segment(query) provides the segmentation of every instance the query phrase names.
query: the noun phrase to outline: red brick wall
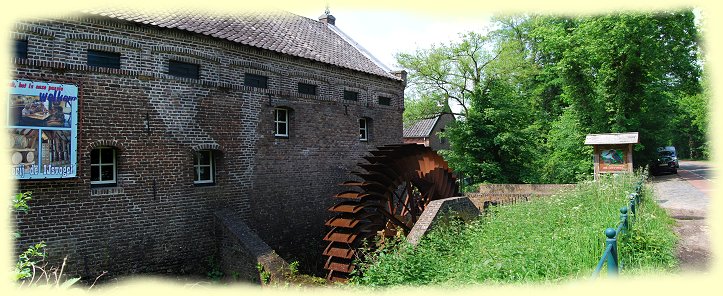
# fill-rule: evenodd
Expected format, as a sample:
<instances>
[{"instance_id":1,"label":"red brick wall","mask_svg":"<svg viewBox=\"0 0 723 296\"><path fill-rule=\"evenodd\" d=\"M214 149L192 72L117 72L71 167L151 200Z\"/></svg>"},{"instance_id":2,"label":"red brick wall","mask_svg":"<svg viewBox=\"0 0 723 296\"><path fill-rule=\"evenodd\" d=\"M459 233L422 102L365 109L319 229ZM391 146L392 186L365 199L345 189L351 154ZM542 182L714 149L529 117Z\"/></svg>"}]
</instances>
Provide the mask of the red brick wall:
<instances>
[{"instance_id":1,"label":"red brick wall","mask_svg":"<svg viewBox=\"0 0 723 296\"><path fill-rule=\"evenodd\" d=\"M309 269L319 260L323 227L331 197L362 155L373 146L402 142L403 86L401 82L251 48L194 34L100 19L73 18L46 22L23 22L15 26L12 38L29 40L28 60L15 60L14 75L19 78L52 82L69 80L81 85L81 107L79 113L78 178L63 180L24 180L18 182L20 191L33 191L30 213L17 216L18 227L22 234L17 247L42 240L47 242L52 261L58 262L68 255L67 273L94 277L106 269L113 274L135 272L204 272L207 257L214 255L213 210L230 207L255 230L259 236L288 260L299 260ZM97 146L114 146L118 152L118 184L116 188L98 190L89 188L89 152ZM216 185L207 187L193 186L193 150L217 149ZM85 67L87 48L121 52L121 70ZM201 79L181 79L166 74L169 57L201 64ZM287 139L275 139L272 132L274 106L292 107L291 136ZM269 76L269 90L242 86L245 71ZM359 117L370 117L370 142L357 140ZM319 96L299 95L296 91L298 81L318 84ZM341 98L344 88L360 91L360 100L352 103ZM377 95L392 96L392 106L377 105ZM143 127L147 113L150 119L150 134Z\"/></svg>"}]
</instances>

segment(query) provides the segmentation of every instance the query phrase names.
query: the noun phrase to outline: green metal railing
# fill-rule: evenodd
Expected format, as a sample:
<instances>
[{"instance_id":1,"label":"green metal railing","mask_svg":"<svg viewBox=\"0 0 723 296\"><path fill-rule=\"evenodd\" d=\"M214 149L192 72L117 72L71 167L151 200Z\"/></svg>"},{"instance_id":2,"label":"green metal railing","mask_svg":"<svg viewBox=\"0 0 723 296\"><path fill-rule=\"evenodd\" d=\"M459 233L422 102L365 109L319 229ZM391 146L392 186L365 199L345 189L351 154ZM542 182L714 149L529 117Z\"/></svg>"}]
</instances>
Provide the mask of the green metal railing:
<instances>
[{"instance_id":1,"label":"green metal railing","mask_svg":"<svg viewBox=\"0 0 723 296\"><path fill-rule=\"evenodd\" d=\"M622 207L620 210L620 221L617 226L617 229L607 228L604 232L606 237L605 246L605 250L592 275L593 279L597 277L606 261L607 261L608 275L614 277L618 275L620 270L622 267L619 260L617 244L617 240L620 234L624 235L631 230L633 225L638 206L641 201L641 191L643 187L644 177L641 180L637 182L634 192L629 194L629 199L628 206Z\"/></svg>"}]
</instances>

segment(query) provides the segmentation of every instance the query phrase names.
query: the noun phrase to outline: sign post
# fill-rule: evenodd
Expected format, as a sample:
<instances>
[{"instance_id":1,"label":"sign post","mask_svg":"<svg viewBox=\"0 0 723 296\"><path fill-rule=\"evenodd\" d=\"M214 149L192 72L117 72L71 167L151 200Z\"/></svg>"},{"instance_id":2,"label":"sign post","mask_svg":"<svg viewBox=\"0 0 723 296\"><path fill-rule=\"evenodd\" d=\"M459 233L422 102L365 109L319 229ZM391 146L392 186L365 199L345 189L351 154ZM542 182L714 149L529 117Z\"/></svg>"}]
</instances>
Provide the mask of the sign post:
<instances>
[{"instance_id":1,"label":"sign post","mask_svg":"<svg viewBox=\"0 0 723 296\"><path fill-rule=\"evenodd\" d=\"M633 165L632 150L633 144L639 143L638 132L630 132L628 133L589 134L587 134L585 142L586 145L593 145L593 155L594 175L596 181L601 173L633 172Z\"/></svg>"}]
</instances>

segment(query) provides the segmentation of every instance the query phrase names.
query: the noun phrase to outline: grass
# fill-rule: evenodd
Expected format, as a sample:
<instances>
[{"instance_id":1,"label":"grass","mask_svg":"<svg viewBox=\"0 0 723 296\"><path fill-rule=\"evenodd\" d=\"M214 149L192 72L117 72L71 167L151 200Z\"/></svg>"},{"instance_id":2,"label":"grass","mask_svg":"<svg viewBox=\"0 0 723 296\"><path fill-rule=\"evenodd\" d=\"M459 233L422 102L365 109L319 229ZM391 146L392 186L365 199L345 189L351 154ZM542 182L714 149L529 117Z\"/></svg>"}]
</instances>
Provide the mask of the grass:
<instances>
[{"instance_id":1,"label":"grass","mask_svg":"<svg viewBox=\"0 0 723 296\"><path fill-rule=\"evenodd\" d=\"M578 184L574 190L561 194L512 205L495 207L486 215L466 225L458 222L452 222L434 229L415 249L402 239L392 245L368 254L360 270L352 279L352 283L364 286L422 285L437 284L447 285L557 282L579 278L589 278L604 250L604 230L609 227L615 228L620 219L619 209L627 204L627 194L633 190L638 175L626 174L607 177L597 182L585 182ZM677 264L674 254L676 237L672 230L673 221L653 200L651 190L646 187L633 230L621 239L619 246L623 274L645 271L669 271L675 269Z\"/></svg>"}]
</instances>

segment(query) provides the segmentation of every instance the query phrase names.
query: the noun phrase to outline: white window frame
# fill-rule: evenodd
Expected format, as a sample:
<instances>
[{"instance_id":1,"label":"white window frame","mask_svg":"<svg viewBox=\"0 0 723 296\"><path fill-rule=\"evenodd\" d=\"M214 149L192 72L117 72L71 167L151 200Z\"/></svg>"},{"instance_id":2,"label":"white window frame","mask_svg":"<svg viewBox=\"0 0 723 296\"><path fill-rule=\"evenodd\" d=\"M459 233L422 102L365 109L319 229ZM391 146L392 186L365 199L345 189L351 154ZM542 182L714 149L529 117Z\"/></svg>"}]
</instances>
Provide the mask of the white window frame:
<instances>
[{"instance_id":1,"label":"white window frame","mask_svg":"<svg viewBox=\"0 0 723 296\"><path fill-rule=\"evenodd\" d=\"M364 142L368 141L369 136L368 133L368 122L366 118L360 118L359 121L359 140ZM363 128L362 126L363 124ZM363 137L362 135L363 133Z\"/></svg>"},{"instance_id":2,"label":"white window frame","mask_svg":"<svg viewBox=\"0 0 723 296\"><path fill-rule=\"evenodd\" d=\"M195 175L194 180L194 184L215 184L215 171L214 154L213 150L199 150L194 153L194 173ZM201 167L208 167L210 172L209 177L211 178L207 180L201 180ZM200 161L201 158L196 155L201 154L202 153L208 153L209 164L201 164Z\"/></svg>"},{"instance_id":3,"label":"white window frame","mask_svg":"<svg viewBox=\"0 0 723 296\"><path fill-rule=\"evenodd\" d=\"M275 108L274 111L274 136L277 137L283 137L288 138L289 136L289 110L285 108ZM283 111L284 117L280 121L279 116L279 111ZM280 130L279 125L283 123L285 127L285 128L281 133Z\"/></svg>"},{"instance_id":4,"label":"white window frame","mask_svg":"<svg viewBox=\"0 0 723 296\"><path fill-rule=\"evenodd\" d=\"M99 147L92 150L98 150L98 163L93 163L93 160L91 156L91 171L96 168L100 169L99 170L99 180L95 181L91 180L90 183L92 185L104 185L117 184L117 170L116 149L112 147ZM102 166L112 166L113 170L113 175L112 179L108 180L102 180ZM102 150L112 150L112 163L106 163L102 162L101 153L102 155Z\"/></svg>"}]
</instances>

